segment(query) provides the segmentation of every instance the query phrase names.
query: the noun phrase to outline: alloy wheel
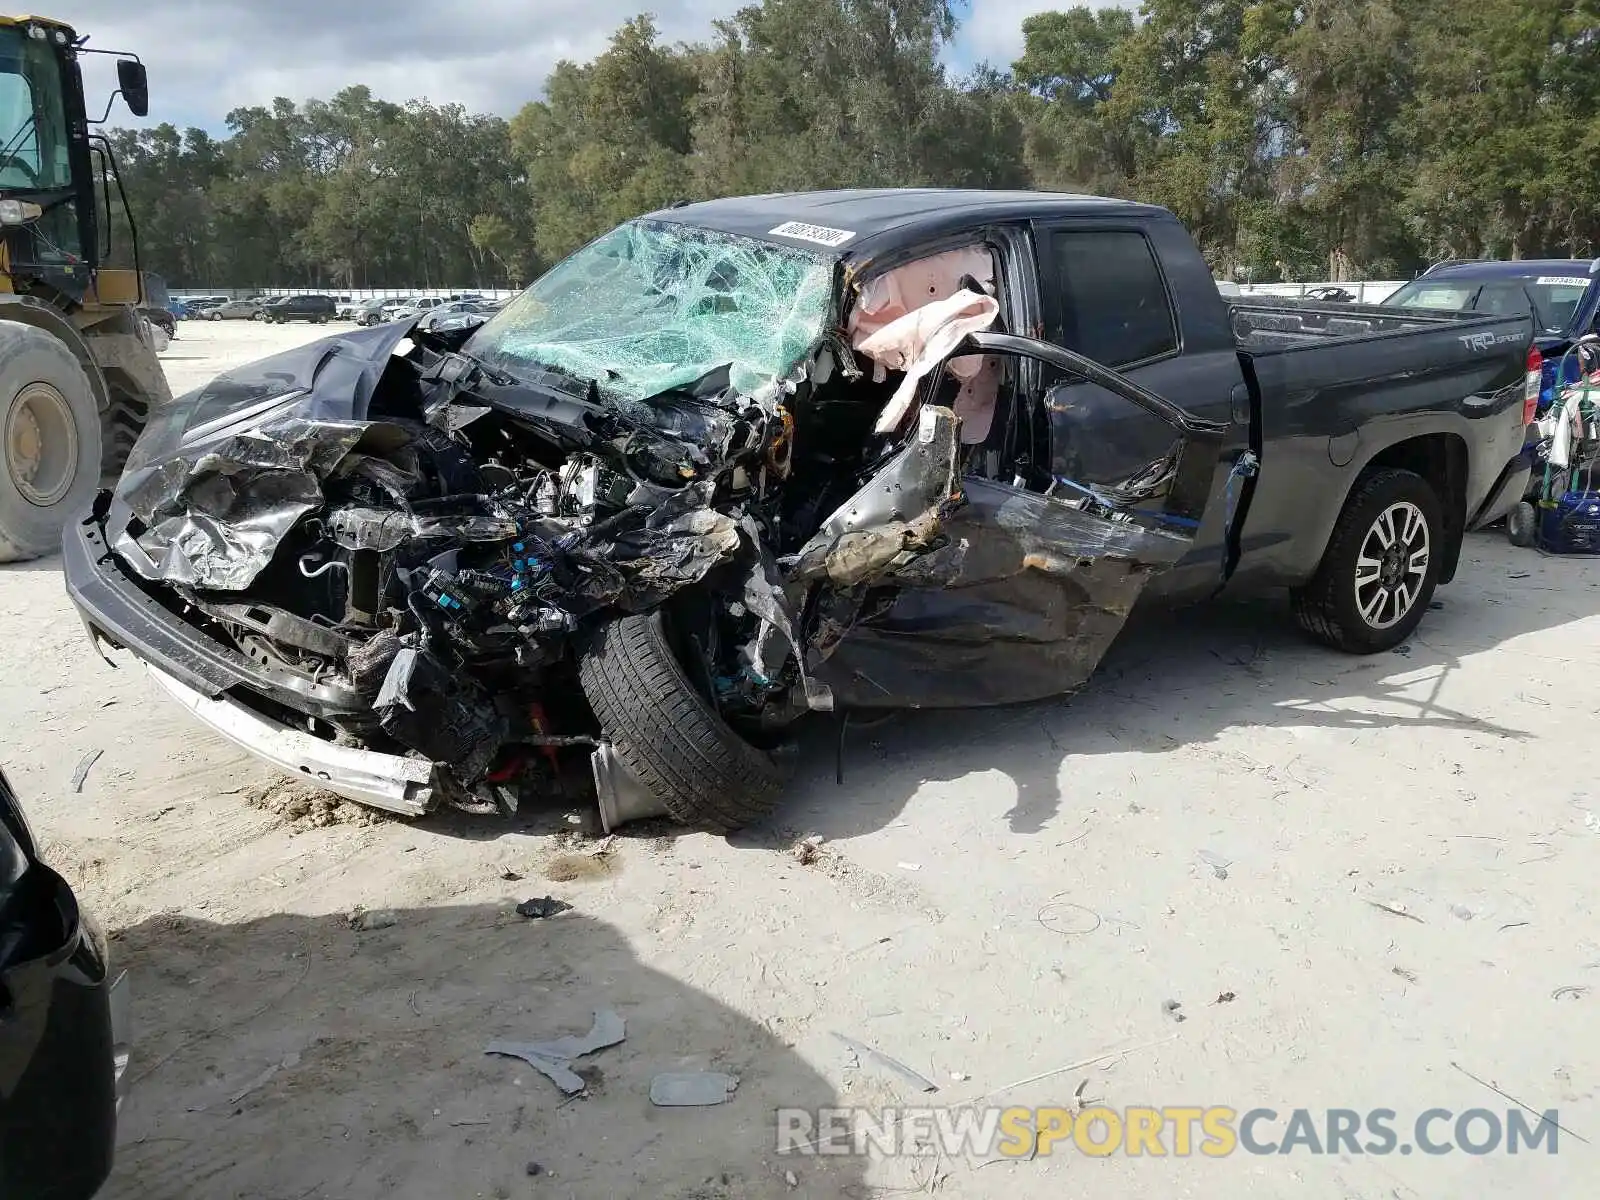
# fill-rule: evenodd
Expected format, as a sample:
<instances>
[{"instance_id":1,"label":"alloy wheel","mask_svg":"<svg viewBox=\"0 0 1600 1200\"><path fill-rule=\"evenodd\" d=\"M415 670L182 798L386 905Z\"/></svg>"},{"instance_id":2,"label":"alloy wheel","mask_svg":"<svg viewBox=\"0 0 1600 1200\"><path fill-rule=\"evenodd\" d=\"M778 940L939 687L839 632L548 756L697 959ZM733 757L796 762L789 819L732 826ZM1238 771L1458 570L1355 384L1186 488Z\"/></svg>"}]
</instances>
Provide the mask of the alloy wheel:
<instances>
[{"instance_id":1,"label":"alloy wheel","mask_svg":"<svg viewBox=\"0 0 1600 1200\"><path fill-rule=\"evenodd\" d=\"M1398 501L1379 514L1363 541L1357 558L1354 584L1357 609L1366 623L1373 629L1391 628L1411 611L1422 591L1428 572L1431 548L1428 522L1419 507L1409 501Z\"/></svg>"}]
</instances>

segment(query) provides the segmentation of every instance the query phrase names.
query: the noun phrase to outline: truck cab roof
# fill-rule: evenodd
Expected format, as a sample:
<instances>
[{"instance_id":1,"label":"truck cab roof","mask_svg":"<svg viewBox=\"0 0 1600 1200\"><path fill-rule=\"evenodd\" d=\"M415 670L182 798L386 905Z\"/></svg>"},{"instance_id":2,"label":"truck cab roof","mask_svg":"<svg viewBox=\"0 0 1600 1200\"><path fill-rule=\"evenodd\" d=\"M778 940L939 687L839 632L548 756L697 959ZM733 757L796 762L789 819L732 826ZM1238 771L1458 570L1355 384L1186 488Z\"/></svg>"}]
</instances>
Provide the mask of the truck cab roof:
<instances>
[{"instance_id":1,"label":"truck cab roof","mask_svg":"<svg viewBox=\"0 0 1600 1200\"><path fill-rule=\"evenodd\" d=\"M1130 201L1065 193L927 188L923 189L857 189L733 197L679 206L650 214L650 220L678 223L776 244L801 247L840 259L857 259L933 239L946 232L971 228L974 224L1016 222L1063 216L1126 216L1146 220L1175 221L1167 210Z\"/></svg>"}]
</instances>

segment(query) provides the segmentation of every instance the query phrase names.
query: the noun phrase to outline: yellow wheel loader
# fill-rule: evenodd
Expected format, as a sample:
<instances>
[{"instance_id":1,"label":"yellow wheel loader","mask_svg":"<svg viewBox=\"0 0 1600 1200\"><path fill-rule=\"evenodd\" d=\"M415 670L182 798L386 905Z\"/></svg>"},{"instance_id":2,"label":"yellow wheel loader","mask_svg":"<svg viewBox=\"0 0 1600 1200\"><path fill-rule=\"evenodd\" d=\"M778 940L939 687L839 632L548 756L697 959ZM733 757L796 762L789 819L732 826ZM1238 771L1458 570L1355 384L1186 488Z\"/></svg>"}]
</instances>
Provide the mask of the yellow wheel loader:
<instances>
[{"instance_id":1,"label":"yellow wheel loader","mask_svg":"<svg viewBox=\"0 0 1600 1200\"><path fill-rule=\"evenodd\" d=\"M86 511L102 480L115 480L151 410L171 397L147 324L137 311L145 301L132 214L127 214L128 247L113 247L112 187L127 209L109 140L93 131L109 113L114 94L97 120L87 112L79 60L87 54L109 54L116 59L118 91L136 117L148 112L147 74L136 56L89 49L68 25L44 17L0 17L0 563L54 552L63 526ZM133 261L131 270L105 266L120 249Z\"/></svg>"}]
</instances>

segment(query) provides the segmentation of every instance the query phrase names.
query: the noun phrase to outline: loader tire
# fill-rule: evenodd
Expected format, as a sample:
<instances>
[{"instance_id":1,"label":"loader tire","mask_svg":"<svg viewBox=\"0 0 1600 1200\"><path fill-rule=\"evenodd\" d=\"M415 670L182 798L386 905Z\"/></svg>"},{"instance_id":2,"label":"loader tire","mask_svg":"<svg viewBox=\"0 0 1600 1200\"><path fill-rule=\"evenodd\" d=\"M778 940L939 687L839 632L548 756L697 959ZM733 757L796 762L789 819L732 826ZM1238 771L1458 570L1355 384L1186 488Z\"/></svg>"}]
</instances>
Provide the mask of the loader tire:
<instances>
[{"instance_id":1,"label":"loader tire","mask_svg":"<svg viewBox=\"0 0 1600 1200\"><path fill-rule=\"evenodd\" d=\"M0 320L0 562L25 561L58 550L64 525L87 510L100 482L103 428L90 381L69 347L46 331L23 323Z\"/></svg>"},{"instance_id":2,"label":"loader tire","mask_svg":"<svg viewBox=\"0 0 1600 1200\"><path fill-rule=\"evenodd\" d=\"M1335 525L1318 571L1307 586L1291 591L1294 614L1301 627L1315 639L1346 653L1366 655L1391 649L1408 638L1425 615L1437 585L1445 540L1440 498L1429 483L1419 475L1403 469L1375 469L1360 476Z\"/></svg>"},{"instance_id":3,"label":"loader tire","mask_svg":"<svg viewBox=\"0 0 1600 1200\"><path fill-rule=\"evenodd\" d=\"M782 793L783 772L771 756L740 738L696 690L677 661L667 637L662 613L621 616L598 630L580 664L580 680L585 696L617 755L679 823L729 832L757 821L771 812Z\"/></svg>"}]
</instances>

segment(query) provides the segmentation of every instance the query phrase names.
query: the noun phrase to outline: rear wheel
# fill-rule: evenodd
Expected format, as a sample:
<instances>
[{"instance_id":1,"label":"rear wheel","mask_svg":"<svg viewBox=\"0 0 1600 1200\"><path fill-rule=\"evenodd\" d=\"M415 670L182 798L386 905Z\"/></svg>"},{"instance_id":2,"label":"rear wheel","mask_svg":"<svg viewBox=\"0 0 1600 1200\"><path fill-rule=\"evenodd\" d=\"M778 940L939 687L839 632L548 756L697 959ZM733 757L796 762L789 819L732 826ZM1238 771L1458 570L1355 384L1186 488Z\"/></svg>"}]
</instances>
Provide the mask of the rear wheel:
<instances>
[{"instance_id":1,"label":"rear wheel","mask_svg":"<svg viewBox=\"0 0 1600 1200\"><path fill-rule=\"evenodd\" d=\"M1410 471L1380 468L1361 477L1337 522L1318 571L1311 583L1293 593L1294 612L1302 628L1322 642L1349 653L1370 654L1393 648L1410 636L1425 613L1437 586L1443 527L1440 500L1426 480Z\"/></svg>"},{"instance_id":2,"label":"rear wheel","mask_svg":"<svg viewBox=\"0 0 1600 1200\"><path fill-rule=\"evenodd\" d=\"M102 445L101 418L87 375L68 347L45 331L15 322L0 321L0 562L26 560L57 550L63 525L88 507L99 481Z\"/></svg>"},{"instance_id":3,"label":"rear wheel","mask_svg":"<svg viewBox=\"0 0 1600 1200\"><path fill-rule=\"evenodd\" d=\"M618 756L679 822L730 832L764 817L776 806L781 794L784 773L770 755L740 738L697 691L674 655L660 611L645 615L626 615L601 628L580 663L580 680L586 697Z\"/></svg>"},{"instance_id":4,"label":"rear wheel","mask_svg":"<svg viewBox=\"0 0 1600 1200\"><path fill-rule=\"evenodd\" d=\"M1536 536L1538 515L1534 506L1526 501L1519 501L1506 517L1506 527L1508 539L1512 545L1524 548L1533 546Z\"/></svg>"}]
</instances>

